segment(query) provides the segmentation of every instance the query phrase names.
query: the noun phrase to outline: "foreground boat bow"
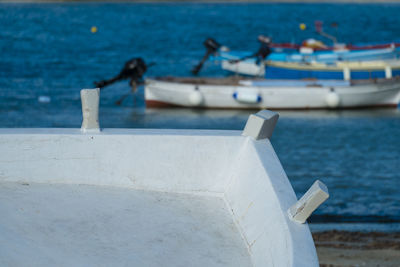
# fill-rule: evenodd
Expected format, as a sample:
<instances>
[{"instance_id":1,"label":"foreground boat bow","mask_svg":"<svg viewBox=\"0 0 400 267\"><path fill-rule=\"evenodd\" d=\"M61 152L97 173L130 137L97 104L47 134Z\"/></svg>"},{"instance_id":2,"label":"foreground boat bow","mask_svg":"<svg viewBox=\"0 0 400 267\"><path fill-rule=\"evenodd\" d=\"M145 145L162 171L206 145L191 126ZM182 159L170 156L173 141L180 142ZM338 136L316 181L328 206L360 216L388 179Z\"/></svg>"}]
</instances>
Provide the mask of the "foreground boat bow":
<instances>
[{"instance_id":1,"label":"foreground boat bow","mask_svg":"<svg viewBox=\"0 0 400 267\"><path fill-rule=\"evenodd\" d=\"M76 265L101 266L318 266L317 255L308 226L299 222L304 215L299 216L295 206L291 209L292 219L287 213L297 200L289 181L268 139L271 135L277 119L277 114L265 111L251 117L243 134L239 131L106 129L96 132L96 118L90 118L91 114L96 114L94 101L85 101L87 114L83 129L0 129L0 147L3 152L0 157L0 189L1 195L0 212L8 216L0 216L0 261L2 265L72 266Z\"/></svg>"}]
</instances>

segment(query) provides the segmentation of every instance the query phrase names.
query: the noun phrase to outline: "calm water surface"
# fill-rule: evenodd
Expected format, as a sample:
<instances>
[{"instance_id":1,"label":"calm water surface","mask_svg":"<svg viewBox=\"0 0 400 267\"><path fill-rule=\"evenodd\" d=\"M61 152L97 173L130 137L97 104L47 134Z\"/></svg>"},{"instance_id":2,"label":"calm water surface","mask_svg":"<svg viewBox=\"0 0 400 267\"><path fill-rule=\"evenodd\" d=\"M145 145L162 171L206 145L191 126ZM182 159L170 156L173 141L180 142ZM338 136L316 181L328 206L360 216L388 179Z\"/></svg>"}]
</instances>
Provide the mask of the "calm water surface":
<instances>
[{"instance_id":1,"label":"calm water surface","mask_svg":"<svg viewBox=\"0 0 400 267\"><path fill-rule=\"evenodd\" d=\"M81 121L79 89L93 87L93 81L108 78L118 73L124 62L132 57L141 56L148 62L158 63L148 71L148 76L178 75L190 75L189 71L203 54L202 41L207 37L212 37L234 49L257 50L256 36L261 33L271 35L276 42L300 42L305 38L316 37L312 25L315 20L323 20L326 26L325 30L333 34L341 41L349 43L386 42L400 39L400 5L393 4L371 5L310 4L92 4L0 4L0 127L79 127ZM317 211L312 222L348 222L359 223L400 222L400 110L373 110L369 111L317 112L283 112L272 141L291 182L300 197L317 177L328 185L332 198ZM121 82L101 91L101 123L103 127L195 128L208 129L242 129L250 111L204 111L179 109L165 110L146 110L141 89L135 96L129 96L120 107L114 103L129 90L126 82ZM206 76L219 76L226 75L215 65L208 63L201 75ZM299 31L298 26L303 21L309 28L305 31ZM50 103L38 102L40 96L50 97ZM95 35L90 32L92 25L99 29ZM330 27L333 22L338 23L338 27Z\"/></svg>"}]
</instances>

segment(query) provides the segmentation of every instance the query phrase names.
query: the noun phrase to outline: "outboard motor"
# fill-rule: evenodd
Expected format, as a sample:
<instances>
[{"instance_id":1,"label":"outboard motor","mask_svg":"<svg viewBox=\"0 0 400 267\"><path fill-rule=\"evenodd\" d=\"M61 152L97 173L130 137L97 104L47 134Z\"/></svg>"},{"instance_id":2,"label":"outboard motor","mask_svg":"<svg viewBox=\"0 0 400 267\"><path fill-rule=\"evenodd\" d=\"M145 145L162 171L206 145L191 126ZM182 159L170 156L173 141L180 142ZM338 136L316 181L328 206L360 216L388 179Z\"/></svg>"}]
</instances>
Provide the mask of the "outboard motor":
<instances>
[{"instance_id":1,"label":"outboard motor","mask_svg":"<svg viewBox=\"0 0 400 267\"><path fill-rule=\"evenodd\" d=\"M192 74L197 75L201 69L204 63L209 57L211 55L216 53L221 46L220 44L213 39L212 38L208 38L204 41L203 45L205 46L206 50L206 52L199 64L198 64L191 70Z\"/></svg>"},{"instance_id":2,"label":"outboard motor","mask_svg":"<svg viewBox=\"0 0 400 267\"><path fill-rule=\"evenodd\" d=\"M256 64L258 65L264 60L271 54L270 43L271 45L271 38L263 35L259 35L258 38L259 43L260 41L260 47L256 54L255 53L256 59Z\"/></svg>"},{"instance_id":3,"label":"outboard motor","mask_svg":"<svg viewBox=\"0 0 400 267\"><path fill-rule=\"evenodd\" d=\"M101 89L117 81L128 79L130 79L130 83L129 83L133 90L135 90L137 85L143 82L142 80L143 76L147 69L147 68L146 64L142 58L134 58L126 62L123 68L119 74L115 77L108 80L103 80L98 82L94 82L95 86L100 88Z\"/></svg>"},{"instance_id":4,"label":"outboard motor","mask_svg":"<svg viewBox=\"0 0 400 267\"><path fill-rule=\"evenodd\" d=\"M234 64L247 59L255 57L256 61L256 64L259 65L271 54L271 47L270 49L271 42L271 38L263 35L259 35L258 38L259 43L260 41L260 47L256 53L243 57L239 59L235 59L229 60L229 63Z\"/></svg>"},{"instance_id":5,"label":"outboard motor","mask_svg":"<svg viewBox=\"0 0 400 267\"><path fill-rule=\"evenodd\" d=\"M216 53L217 51L221 46L220 44L213 39L212 38L208 38L203 42L205 43L203 43L207 51L207 52L212 53Z\"/></svg>"}]
</instances>

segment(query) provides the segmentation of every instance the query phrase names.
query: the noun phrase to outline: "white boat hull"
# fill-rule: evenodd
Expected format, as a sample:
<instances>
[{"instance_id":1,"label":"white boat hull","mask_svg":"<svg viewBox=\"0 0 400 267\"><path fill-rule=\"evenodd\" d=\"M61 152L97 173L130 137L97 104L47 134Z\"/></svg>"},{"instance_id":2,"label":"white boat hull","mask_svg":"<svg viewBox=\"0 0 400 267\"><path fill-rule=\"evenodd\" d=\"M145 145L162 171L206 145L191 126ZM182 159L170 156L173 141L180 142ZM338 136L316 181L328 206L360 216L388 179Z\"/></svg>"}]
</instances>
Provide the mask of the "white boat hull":
<instances>
[{"instance_id":1,"label":"white boat hull","mask_svg":"<svg viewBox=\"0 0 400 267\"><path fill-rule=\"evenodd\" d=\"M83 120L81 129L0 129L0 194L0 239L0 266L169 266L258 267L271 266L300 267L319 266L316 250L306 221L314 210L329 197L328 188L317 180L299 201L296 196L269 140L279 117L277 113L266 110L250 115L243 131L120 129L100 129L98 113L100 94L99 88L81 90Z\"/></svg>"},{"instance_id":2,"label":"white boat hull","mask_svg":"<svg viewBox=\"0 0 400 267\"><path fill-rule=\"evenodd\" d=\"M145 90L145 98L148 107L162 107L168 105L187 107L206 108L260 109L264 108L275 109L318 109L341 108L387 107L397 107L400 96L400 82L392 80L376 83L360 83L356 85L338 86L274 86L230 85L221 85L185 83L157 80L147 80Z\"/></svg>"},{"instance_id":3,"label":"white boat hull","mask_svg":"<svg viewBox=\"0 0 400 267\"><path fill-rule=\"evenodd\" d=\"M297 202L296 196L284 171L268 139L257 140L239 131L157 130L108 129L98 133L83 133L78 129L0 129L0 200L0 266L7 266L239 266L260 267L269 266L306 267L319 265L316 252L308 226L291 219L286 211ZM247 132L255 132L253 127Z\"/></svg>"}]
</instances>

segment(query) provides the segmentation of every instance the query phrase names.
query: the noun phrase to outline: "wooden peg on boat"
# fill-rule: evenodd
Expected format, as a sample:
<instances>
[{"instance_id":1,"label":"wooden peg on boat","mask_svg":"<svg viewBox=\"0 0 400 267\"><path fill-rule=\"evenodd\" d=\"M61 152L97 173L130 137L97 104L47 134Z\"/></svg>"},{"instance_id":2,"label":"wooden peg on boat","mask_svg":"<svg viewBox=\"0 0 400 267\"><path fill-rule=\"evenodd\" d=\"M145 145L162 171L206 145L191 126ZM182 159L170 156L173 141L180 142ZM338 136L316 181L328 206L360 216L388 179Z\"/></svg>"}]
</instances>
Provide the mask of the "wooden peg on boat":
<instances>
[{"instance_id":1,"label":"wooden peg on boat","mask_svg":"<svg viewBox=\"0 0 400 267\"><path fill-rule=\"evenodd\" d=\"M314 210L315 210L329 197L328 188L321 181L317 180L314 183L307 192L303 195L301 199L299 200L292 206L288 210L288 214L290 218L294 221L299 223L303 223L307 220Z\"/></svg>"},{"instance_id":2,"label":"wooden peg on boat","mask_svg":"<svg viewBox=\"0 0 400 267\"><path fill-rule=\"evenodd\" d=\"M82 89L80 93L81 97L82 107L82 111L83 119L81 129L82 132L100 132L99 119L99 104L100 88L94 89Z\"/></svg>"},{"instance_id":3,"label":"wooden peg on boat","mask_svg":"<svg viewBox=\"0 0 400 267\"><path fill-rule=\"evenodd\" d=\"M243 131L242 135L246 136L250 136L257 140L266 139L271 137L276 124L280 114L267 110L263 110L255 114L251 114L248 119L245 127Z\"/></svg>"}]
</instances>

